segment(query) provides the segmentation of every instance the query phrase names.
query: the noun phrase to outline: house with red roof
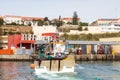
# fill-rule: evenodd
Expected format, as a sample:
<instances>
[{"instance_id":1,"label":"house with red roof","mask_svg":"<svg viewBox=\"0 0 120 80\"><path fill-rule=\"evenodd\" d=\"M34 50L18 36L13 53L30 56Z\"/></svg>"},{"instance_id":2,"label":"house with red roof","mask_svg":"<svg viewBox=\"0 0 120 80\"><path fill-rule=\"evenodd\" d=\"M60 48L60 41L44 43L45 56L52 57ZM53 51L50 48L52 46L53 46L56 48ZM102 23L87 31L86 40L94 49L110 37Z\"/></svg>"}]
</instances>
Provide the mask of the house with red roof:
<instances>
[{"instance_id":1,"label":"house with red roof","mask_svg":"<svg viewBox=\"0 0 120 80\"><path fill-rule=\"evenodd\" d=\"M24 25L37 25L37 22L40 20L44 20L44 18L32 17L22 17L22 21Z\"/></svg>"},{"instance_id":2,"label":"house with red roof","mask_svg":"<svg viewBox=\"0 0 120 80\"><path fill-rule=\"evenodd\" d=\"M72 22L73 18L69 18L65 17L67 18L62 18L60 19L66 23L69 22ZM80 18L77 18L78 22L80 22Z\"/></svg>"},{"instance_id":3,"label":"house with red roof","mask_svg":"<svg viewBox=\"0 0 120 80\"><path fill-rule=\"evenodd\" d=\"M21 16L8 15L4 15L6 16L3 16L3 19L5 23L3 24L13 24L11 23L20 24L21 26L22 22Z\"/></svg>"},{"instance_id":4,"label":"house with red roof","mask_svg":"<svg viewBox=\"0 0 120 80\"><path fill-rule=\"evenodd\" d=\"M28 25L26 26L36 25L39 20L44 20L44 18L34 17L27 17L25 16L26 17L22 16L9 15L5 15L4 17L3 15L4 24L13 24L11 23L22 25Z\"/></svg>"}]
</instances>

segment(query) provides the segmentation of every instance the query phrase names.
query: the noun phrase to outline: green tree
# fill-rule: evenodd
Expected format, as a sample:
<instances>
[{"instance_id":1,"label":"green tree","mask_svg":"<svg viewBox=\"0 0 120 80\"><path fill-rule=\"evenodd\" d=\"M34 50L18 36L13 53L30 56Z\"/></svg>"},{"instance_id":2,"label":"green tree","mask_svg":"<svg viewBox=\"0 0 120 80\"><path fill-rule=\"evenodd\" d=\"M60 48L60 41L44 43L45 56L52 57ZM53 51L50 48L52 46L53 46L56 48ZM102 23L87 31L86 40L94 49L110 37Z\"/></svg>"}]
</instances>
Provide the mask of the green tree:
<instances>
[{"instance_id":1,"label":"green tree","mask_svg":"<svg viewBox=\"0 0 120 80\"><path fill-rule=\"evenodd\" d=\"M8 34L11 35L16 34L14 32L10 31L9 30Z\"/></svg>"},{"instance_id":2,"label":"green tree","mask_svg":"<svg viewBox=\"0 0 120 80\"><path fill-rule=\"evenodd\" d=\"M11 25L18 25L14 22L12 22Z\"/></svg>"},{"instance_id":3,"label":"green tree","mask_svg":"<svg viewBox=\"0 0 120 80\"><path fill-rule=\"evenodd\" d=\"M22 34L20 32L16 32L16 34Z\"/></svg>"},{"instance_id":4,"label":"green tree","mask_svg":"<svg viewBox=\"0 0 120 80\"><path fill-rule=\"evenodd\" d=\"M3 21L4 23L3 19L0 19L0 26L3 25Z\"/></svg>"},{"instance_id":5,"label":"green tree","mask_svg":"<svg viewBox=\"0 0 120 80\"><path fill-rule=\"evenodd\" d=\"M73 25L78 25L78 16L76 10L73 15L72 22Z\"/></svg>"},{"instance_id":6,"label":"green tree","mask_svg":"<svg viewBox=\"0 0 120 80\"><path fill-rule=\"evenodd\" d=\"M68 34L65 33L59 38L64 39L62 38L67 39L68 39Z\"/></svg>"},{"instance_id":7,"label":"green tree","mask_svg":"<svg viewBox=\"0 0 120 80\"><path fill-rule=\"evenodd\" d=\"M57 25L56 23L57 27L63 26L62 25L65 23L61 20L61 16L59 16L59 20L57 20Z\"/></svg>"},{"instance_id":8,"label":"green tree","mask_svg":"<svg viewBox=\"0 0 120 80\"><path fill-rule=\"evenodd\" d=\"M67 22L67 24L71 25L72 23L71 22Z\"/></svg>"},{"instance_id":9,"label":"green tree","mask_svg":"<svg viewBox=\"0 0 120 80\"><path fill-rule=\"evenodd\" d=\"M87 40L92 41L99 41L99 38L103 38L114 37L120 37L120 32L116 33L110 33L96 34L90 34L92 33L86 34L77 34L79 35L75 34L77 35L71 35L73 34L70 35L66 34L66 33L61 36L61 37L65 37L66 40L84 40L85 42L85 40L89 41Z\"/></svg>"},{"instance_id":10,"label":"green tree","mask_svg":"<svg viewBox=\"0 0 120 80\"><path fill-rule=\"evenodd\" d=\"M44 21L44 25L49 25L50 23L50 22L47 16L46 18L45 16Z\"/></svg>"},{"instance_id":11,"label":"green tree","mask_svg":"<svg viewBox=\"0 0 120 80\"><path fill-rule=\"evenodd\" d=\"M39 20L38 22L38 26L43 26L44 22L45 21Z\"/></svg>"},{"instance_id":12,"label":"green tree","mask_svg":"<svg viewBox=\"0 0 120 80\"><path fill-rule=\"evenodd\" d=\"M31 29L29 32L30 34L34 34L34 33Z\"/></svg>"},{"instance_id":13,"label":"green tree","mask_svg":"<svg viewBox=\"0 0 120 80\"><path fill-rule=\"evenodd\" d=\"M56 26L59 27L63 25L65 23L62 21L57 21Z\"/></svg>"},{"instance_id":14,"label":"green tree","mask_svg":"<svg viewBox=\"0 0 120 80\"><path fill-rule=\"evenodd\" d=\"M2 28L0 26L0 37L2 34Z\"/></svg>"},{"instance_id":15,"label":"green tree","mask_svg":"<svg viewBox=\"0 0 120 80\"><path fill-rule=\"evenodd\" d=\"M86 31L88 31L88 28L86 27L83 29Z\"/></svg>"},{"instance_id":16,"label":"green tree","mask_svg":"<svg viewBox=\"0 0 120 80\"><path fill-rule=\"evenodd\" d=\"M88 23L84 22L80 22L79 25L82 26L88 26Z\"/></svg>"},{"instance_id":17,"label":"green tree","mask_svg":"<svg viewBox=\"0 0 120 80\"><path fill-rule=\"evenodd\" d=\"M82 26L79 26L78 29L80 31L82 31Z\"/></svg>"},{"instance_id":18,"label":"green tree","mask_svg":"<svg viewBox=\"0 0 120 80\"><path fill-rule=\"evenodd\" d=\"M29 22L28 26L31 26L31 23Z\"/></svg>"},{"instance_id":19,"label":"green tree","mask_svg":"<svg viewBox=\"0 0 120 80\"><path fill-rule=\"evenodd\" d=\"M48 17L46 17L45 16L44 21L49 21Z\"/></svg>"}]
</instances>

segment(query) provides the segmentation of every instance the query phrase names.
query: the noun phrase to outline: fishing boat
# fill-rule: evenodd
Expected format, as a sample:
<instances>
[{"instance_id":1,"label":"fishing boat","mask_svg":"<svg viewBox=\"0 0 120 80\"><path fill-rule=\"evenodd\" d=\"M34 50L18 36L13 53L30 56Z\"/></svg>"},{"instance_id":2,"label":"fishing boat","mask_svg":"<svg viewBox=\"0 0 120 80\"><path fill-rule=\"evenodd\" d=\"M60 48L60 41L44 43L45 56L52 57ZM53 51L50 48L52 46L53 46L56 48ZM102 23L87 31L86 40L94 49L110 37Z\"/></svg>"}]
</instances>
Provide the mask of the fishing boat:
<instances>
[{"instance_id":1,"label":"fishing boat","mask_svg":"<svg viewBox=\"0 0 120 80\"><path fill-rule=\"evenodd\" d=\"M34 59L34 65L35 73L61 73L70 72L74 72L75 61L74 56L75 55L70 55L68 52L68 44L66 42L62 42L58 41L60 42L50 42L48 50L47 50L45 45L44 45L40 47L39 48L39 52L38 50L39 54L38 52L38 57Z\"/></svg>"}]
</instances>

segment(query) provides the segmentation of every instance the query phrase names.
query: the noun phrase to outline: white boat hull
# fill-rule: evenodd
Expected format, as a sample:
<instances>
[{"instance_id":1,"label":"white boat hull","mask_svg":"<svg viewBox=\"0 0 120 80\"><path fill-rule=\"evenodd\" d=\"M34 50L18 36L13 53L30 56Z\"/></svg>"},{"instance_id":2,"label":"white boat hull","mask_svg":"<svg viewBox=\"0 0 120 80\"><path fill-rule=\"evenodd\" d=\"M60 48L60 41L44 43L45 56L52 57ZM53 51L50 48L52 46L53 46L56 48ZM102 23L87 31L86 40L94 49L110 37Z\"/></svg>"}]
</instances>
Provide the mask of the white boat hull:
<instances>
[{"instance_id":1,"label":"white boat hull","mask_svg":"<svg viewBox=\"0 0 120 80\"><path fill-rule=\"evenodd\" d=\"M47 66L43 66L39 67L35 67L35 73L39 74L40 73L65 73L74 72L74 66L69 67L67 66L63 66L63 70L59 71L48 71L46 67Z\"/></svg>"},{"instance_id":2,"label":"white boat hull","mask_svg":"<svg viewBox=\"0 0 120 80\"><path fill-rule=\"evenodd\" d=\"M35 67L35 73L65 73L74 72L74 68L75 64L74 56L73 55L69 55L66 59L60 60L48 60L38 61L34 61Z\"/></svg>"}]
</instances>

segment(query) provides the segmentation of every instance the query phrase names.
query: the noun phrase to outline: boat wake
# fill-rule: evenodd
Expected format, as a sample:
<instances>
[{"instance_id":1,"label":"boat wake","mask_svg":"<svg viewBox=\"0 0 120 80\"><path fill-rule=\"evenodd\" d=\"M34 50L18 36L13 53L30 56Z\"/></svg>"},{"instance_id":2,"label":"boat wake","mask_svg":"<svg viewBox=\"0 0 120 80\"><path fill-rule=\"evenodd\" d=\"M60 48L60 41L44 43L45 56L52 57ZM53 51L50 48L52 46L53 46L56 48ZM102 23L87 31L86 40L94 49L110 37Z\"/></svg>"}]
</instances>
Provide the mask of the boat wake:
<instances>
[{"instance_id":1,"label":"boat wake","mask_svg":"<svg viewBox=\"0 0 120 80\"><path fill-rule=\"evenodd\" d=\"M35 80L39 79L40 80L82 80L84 79L76 78L76 74L74 73L41 73L36 75L36 79Z\"/></svg>"},{"instance_id":2,"label":"boat wake","mask_svg":"<svg viewBox=\"0 0 120 80\"><path fill-rule=\"evenodd\" d=\"M75 72L67 73L56 73L52 72L44 73L35 73L35 72L33 73L37 76L35 76L36 79L35 80L39 79L40 80L84 80L82 78L78 77L78 73L77 72L83 69L86 69L78 64L76 64L75 67Z\"/></svg>"},{"instance_id":3,"label":"boat wake","mask_svg":"<svg viewBox=\"0 0 120 80\"><path fill-rule=\"evenodd\" d=\"M78 64L75 64L75 69L79 70L80 69L85 69L85 68Z\"/></svg>"}]
</instances>

